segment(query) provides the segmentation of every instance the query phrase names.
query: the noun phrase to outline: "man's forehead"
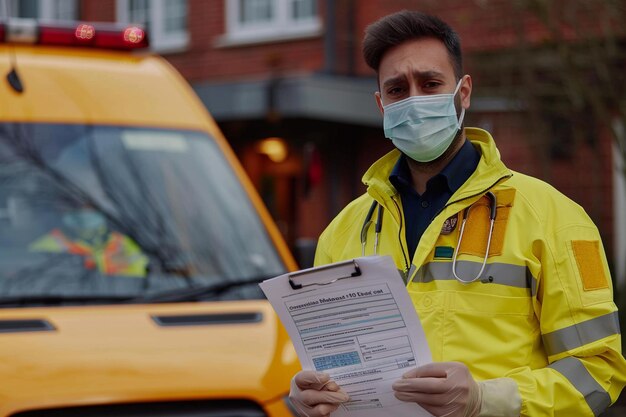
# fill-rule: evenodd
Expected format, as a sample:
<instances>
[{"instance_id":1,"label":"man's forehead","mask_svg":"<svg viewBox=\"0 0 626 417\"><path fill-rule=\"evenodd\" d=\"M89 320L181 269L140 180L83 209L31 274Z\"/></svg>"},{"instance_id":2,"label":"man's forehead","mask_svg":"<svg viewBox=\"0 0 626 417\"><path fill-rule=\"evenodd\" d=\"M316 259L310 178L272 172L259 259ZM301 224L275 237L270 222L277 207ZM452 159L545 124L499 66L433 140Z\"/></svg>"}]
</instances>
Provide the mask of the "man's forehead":
<instances>
[{"instance_id":1,"label":"man's forehead","mask_svg":"<svg viewBox=\"0 0 626 417\"><path fill-rule=\"evenodd\" d=\"M407 41L395 46L386 51L382 57L378 70L378 74L379 82L385 83L389 79L395 78L401 76L405 77L410 76L414 77L433 76L454 76L454 71L453 64L447 49L444 44L440 40L432 38L424 38Z\"/></svg>"}]
</instances>

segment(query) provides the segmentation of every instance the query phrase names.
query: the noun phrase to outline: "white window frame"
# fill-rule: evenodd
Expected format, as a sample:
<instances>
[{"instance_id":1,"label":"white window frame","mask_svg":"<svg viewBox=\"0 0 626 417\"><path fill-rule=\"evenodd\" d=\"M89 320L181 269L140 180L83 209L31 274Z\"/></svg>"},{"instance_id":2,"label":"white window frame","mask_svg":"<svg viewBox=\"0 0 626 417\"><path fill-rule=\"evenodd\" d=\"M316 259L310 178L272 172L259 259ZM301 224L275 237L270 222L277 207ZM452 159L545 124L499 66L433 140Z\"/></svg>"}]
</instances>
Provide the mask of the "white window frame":
<instances>
[{"instance_id":1,"label":"white window frame","mask_svg":"<svg viewBox=\"0 0 626 417\"><path fill-rule=\"evenodd\" d=\"M57 0L38 0L37 11L37 19L46 20L59 20L57 17L57 10L58 4ZM66 4L68 4L73 16L71 19L60 19L63 20L76 20L79 18L78 11L78 0L73 0ZM12 16L16 17L15 12L18 8L18 4L19 0L6 0L11 2L10 9ZM2 10L1 15L3 16L7 13L4 4L1 4Z\"/></svg>"},{"instance_id":2,"label":"white window frame","mask_svg":"<svg viewBox=\"0 0 626 417\"><path fill-rule=\"evenodd\" d=\"M57 9L59 5L57 1L53 0L39 0L39 15L41 19L60 20L75 20L79 19L78 8L78 0L74 0L68 3L67 4L72 12L73 18L68 18L58 19L57 14L58 14Z\"/></svg>"},{"instance_id":3,"label":"white window frame","mask_svg":"<svg viewBox=\"0 0 626 417\"><path fill-rule=\"evenodd\" d=\"M626 267L624 263L626 252L626 219L623 214L626 210L626 179L623 174L623 169L626 162L622 160L622 147L626 146L626 127L620 120L616 119L613 122L613 129L617 136L619 144L613 141L612 149L614 169L613 180L613 204L614 226L614 253L616 276L616 285L622 289L626 286Z\"/></svg>"},{"instance_id":4,"label":"white window frame","mask_svg":"<svg viewBox=\"0 0 626 417\"><path fill-rule=\"evenodd\" d=\"M308 19L292 19L291 0L273 0L275 15L273 21L256 24L243 24L239 21L240 9L239 0L225 0L225 11L226 33L216 41L217 46L227 46L245 44L263 43L320 36L322 32L322 25L319 13Z\"/></svg>"},{"instance_id":5,"label":"white window frame","mask_svg":"<svg viewBox=\"0 0 626 417\"><path fill-rule=\"evenodd\" d=\"M181 52L188 48L190 41L190 37L188 25L182 30L175 32L165 32L165 2L168 0L149 0L149 6L150 30L148 34L150 45L150 49L159 53L164 53ZM128 24L142 22L131 22L129 11L129 0L116 0L116 20L121 23Z\"/></svg>"}]
</instances>

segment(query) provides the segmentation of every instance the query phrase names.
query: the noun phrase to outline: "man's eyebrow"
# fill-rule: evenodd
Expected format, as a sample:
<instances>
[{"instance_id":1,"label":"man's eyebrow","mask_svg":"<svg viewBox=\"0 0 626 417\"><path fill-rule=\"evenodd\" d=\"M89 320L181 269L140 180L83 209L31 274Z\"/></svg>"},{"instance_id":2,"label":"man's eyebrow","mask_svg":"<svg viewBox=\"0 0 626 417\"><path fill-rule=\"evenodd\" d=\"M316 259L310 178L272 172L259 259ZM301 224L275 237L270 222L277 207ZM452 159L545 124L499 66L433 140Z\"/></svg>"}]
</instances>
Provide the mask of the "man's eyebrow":
<instances>
[{"instance_id":1,"label":"man's eyebrow","mask_svg":"<svg viewBox=\"0 0 626 417\"><path fill-rule=\"evenodd\" d=\"M443 78L445 76L444 73L435 70L419 71L412 71L412 76L417 79ZM399 75L388 79L383 82L382 87L388 87L399 83L405 81L405 75Z\"/></svg>"},{"instance_id":2,"label":"man's eyebrow","mask_svg":"<svg viewBox=\"0 0 626 417\"><path fill-rule=\"evenodd\" d=\"M426 71L413 71L412 75L416 78L421 79L437 78L441 78L445 76L444 73L434 70L430 70Z\"/></svg>"},{"instance_id":3,"label":"man's eyebrow","mask_svg":"<svg viewBox=\"0 0 626 417\"><path fill-rule=\"evenodd\" d=\"M405 81L405 77L401 75L386 79L381 86L386 87L397 84L401 82Z\"/></svg>"}]
</instances>

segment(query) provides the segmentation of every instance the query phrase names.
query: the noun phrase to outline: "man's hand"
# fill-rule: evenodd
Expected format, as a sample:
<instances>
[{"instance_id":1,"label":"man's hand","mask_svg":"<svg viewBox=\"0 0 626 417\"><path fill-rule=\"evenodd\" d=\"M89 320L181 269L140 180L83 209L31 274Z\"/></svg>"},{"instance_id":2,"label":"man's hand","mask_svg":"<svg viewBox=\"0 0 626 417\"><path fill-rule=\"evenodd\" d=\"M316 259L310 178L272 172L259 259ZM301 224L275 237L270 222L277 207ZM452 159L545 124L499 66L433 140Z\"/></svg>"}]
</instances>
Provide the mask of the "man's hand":
<instances>
[{"instance_id":1,"label":"man's hand","mask_svg":"<svg viewBox=\"0 0 626 417\"><path fill-rule=\"evenodd\" d=\"M293 406L302 417L325 417L338 408L340 404L349 400L349 396L333 381L331 381L329 374L312 371L301 371L294 376L291 382L291 387L289 397Z\"/></svg>"},{"instance_id":2,"label":"man's hand","mask_svg":"<svg viewBox=\"0 0 626 417\"><path fill-rule=\"evenodd\" d=\"M479 415L481 404L481 389L470 373L466 365L458 362L435 362L414 369L404 374L402 378L392 385L396 398L402 401L415 402L436 417L475 417Z\"/></svg>"}]
</instances>

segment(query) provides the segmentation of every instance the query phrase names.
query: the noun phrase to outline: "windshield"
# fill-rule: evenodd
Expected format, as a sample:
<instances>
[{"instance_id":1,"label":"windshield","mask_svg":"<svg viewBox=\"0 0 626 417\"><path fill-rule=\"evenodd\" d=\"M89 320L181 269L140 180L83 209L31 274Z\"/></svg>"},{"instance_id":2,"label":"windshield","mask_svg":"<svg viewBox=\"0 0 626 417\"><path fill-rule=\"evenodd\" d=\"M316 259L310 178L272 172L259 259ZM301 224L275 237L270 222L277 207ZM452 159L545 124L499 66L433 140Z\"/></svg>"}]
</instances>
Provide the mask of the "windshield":
<instances>
[{"instance_id":1,"label":"windshield","mask_svg":"<svg viewBox=\"0 0 626 417\"><path fill-rule=\"evenodd\" d=\"M137 298L199 286L227 288L233 283L232 291L220 291L221 299L262 298L257 285L239 284L285 273L285 269L259 217L216 143L203 132L104 126L34 124L0 124L0 300L15 299L34 300L46 305L45 300L109 300Z\"/></svg>"}]
</instances>

